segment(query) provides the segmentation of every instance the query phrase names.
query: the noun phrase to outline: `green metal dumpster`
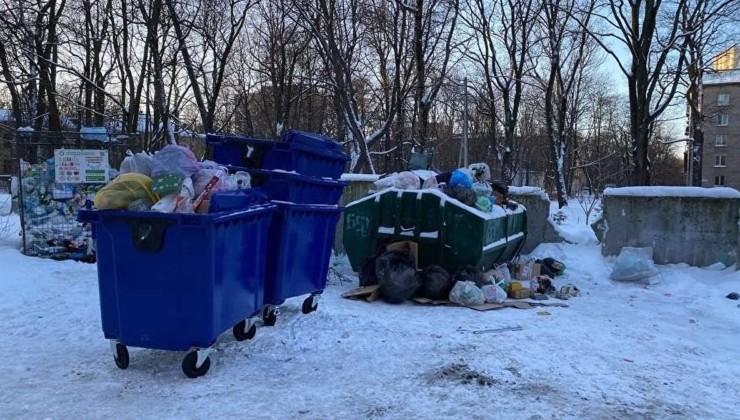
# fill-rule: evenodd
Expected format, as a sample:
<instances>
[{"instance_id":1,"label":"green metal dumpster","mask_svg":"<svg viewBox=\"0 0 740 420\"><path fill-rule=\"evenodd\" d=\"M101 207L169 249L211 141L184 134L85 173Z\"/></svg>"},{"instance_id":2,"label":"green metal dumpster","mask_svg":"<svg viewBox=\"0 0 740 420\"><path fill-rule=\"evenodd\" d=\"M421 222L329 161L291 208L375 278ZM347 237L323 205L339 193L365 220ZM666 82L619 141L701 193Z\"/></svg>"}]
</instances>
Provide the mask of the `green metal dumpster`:
<instances>
[{"instance_id":1,"label":"green metal dumpster","mask_svg":"<svg viewBox=\"0 0 740 420\"><path fill-rule=\"evenodd\" d=\"M419 246L419 269L436 263L452 273L466 263L482 269L488 269L499 263L509 261L518 254L526 238L526 209L520 204L513 211L496 205L493 212L485 213L461 203L436 189L418 190L401 190L391 188L370 195L347 205L344 214L344 246L353 269L358 271L365 258L374 251L379 241L385 237L416 242Z\"/></svg>"}]
</instances>

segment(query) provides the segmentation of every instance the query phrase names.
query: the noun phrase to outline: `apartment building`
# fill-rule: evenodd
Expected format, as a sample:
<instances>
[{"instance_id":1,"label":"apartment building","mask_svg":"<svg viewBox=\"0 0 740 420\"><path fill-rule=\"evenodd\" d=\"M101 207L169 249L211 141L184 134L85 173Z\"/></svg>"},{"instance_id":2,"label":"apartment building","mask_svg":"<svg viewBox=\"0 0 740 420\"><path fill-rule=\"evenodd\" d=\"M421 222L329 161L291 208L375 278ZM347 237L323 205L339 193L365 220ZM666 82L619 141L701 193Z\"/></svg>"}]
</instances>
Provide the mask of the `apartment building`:
<instances>
[{"instance_id":1,"label":"apartment building","mask_svg":"<svg viewBox=\"0 0 740 420\"><path fill-rule=\"evenodd\" d=\"M740 190L740 46L735 46L713 60L713 71L705 77L703 85L703 103L702 112L704 116L703 124L704 132L704 144L702 164L702 186L727 186Z\"/></svg>"}]
</instances>

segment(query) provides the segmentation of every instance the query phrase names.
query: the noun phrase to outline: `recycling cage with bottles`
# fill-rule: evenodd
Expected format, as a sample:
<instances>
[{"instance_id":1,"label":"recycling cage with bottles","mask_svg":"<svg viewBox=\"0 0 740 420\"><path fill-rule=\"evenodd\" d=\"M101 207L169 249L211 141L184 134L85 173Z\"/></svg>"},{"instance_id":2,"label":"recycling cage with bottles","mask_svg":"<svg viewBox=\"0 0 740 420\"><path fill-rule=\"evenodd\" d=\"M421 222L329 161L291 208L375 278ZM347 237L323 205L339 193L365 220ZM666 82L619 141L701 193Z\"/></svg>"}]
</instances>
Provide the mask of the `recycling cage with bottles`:
<instances>
[{"instance_id":1,"label":"recycling cage with bottles","mask_svg":"<svg viewBox=\"0 0 740 420\"><path fill-rule=\"evenodd\" d=\"M19 212L21 223L21 250L25 255L56 259L71 259L88 261L92 258L89 252L90 231L76 221L77 211L83 208L88 198L104 185L105 179L94 182L58 183L55 176L55 150L68 149L106 152L110 168L117 168L125 156L127 150L138 151L140 147L140 139L137 135L127 136L87 138L78 132L64 132L30 131L17 130L15 143L16 173L19 180L18 196Z\"/></svg>"}]
</instances>

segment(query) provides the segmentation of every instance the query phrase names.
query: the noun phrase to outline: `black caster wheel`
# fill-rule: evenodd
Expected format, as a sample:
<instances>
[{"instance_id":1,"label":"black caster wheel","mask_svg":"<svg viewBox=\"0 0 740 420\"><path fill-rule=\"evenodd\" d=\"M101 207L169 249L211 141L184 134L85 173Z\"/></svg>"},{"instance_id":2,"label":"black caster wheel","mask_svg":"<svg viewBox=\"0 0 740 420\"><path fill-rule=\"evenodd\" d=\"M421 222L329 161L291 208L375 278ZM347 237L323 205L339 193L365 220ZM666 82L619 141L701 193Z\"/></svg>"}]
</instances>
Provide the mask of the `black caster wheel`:
<instances>
[{"instance_id":1,"label":"black caster wheel","mask_svg":"<svg viewBox=\"0 0 740 420\"><path fill-rule=\"evenodd\" d=\"M122 344L116 342L115 351L116 353L114 357L115 362L117 367L123 370L127 369L129 365L129 354L127 348Z\"/></svg>"},{"instance_id":2,"label":"black caster wheel","mask_svg":"<svg viewBox=\"0 0 740 420\"><path fill-rule=\"evenodd\" d=\"M277 315L274 308L270 307L265 307L263 311L263 321L265 326L272 326L276 325Z\"/></svg>"},{"instance_id":3,"label":"black caster wheel","mask_svg":"<svg viewBox=\"0 0 740 420\"><path fill-rule=\"evenodd\" d=\"M201 368L196 368L197 360L197 352L194 351L187 354L183 360L182 365L182 369L185 375L189 378L197 378L206 374L210 367L210 359L211 358L207 357L204 362L200 367Z\"/></svg>"},{"instance_id":4,"label":"black caster wheel","mask_svg":"<svg viewBox=\"0 0 740 420\"><path fill-rule=\"evenodd\" d=\"M302 306L302 310L303 314L308 314L316 310L318 306L318 303L314 303L314 300L312 296L305 299Z\"/></svg>"},{"instance_id":5,"label":"black caster wheel","mask_svg":"<svg viewBox=\"0 0 740 420\"><path fill-rule=\"evenodd\" d=\"M245 331L246 324L246 320L243 320L234 326L232 332L237 341L242 341L254 338L255 337L257 328L255 324L252 324L249 330Z\"/></svg>"}]
</instances>

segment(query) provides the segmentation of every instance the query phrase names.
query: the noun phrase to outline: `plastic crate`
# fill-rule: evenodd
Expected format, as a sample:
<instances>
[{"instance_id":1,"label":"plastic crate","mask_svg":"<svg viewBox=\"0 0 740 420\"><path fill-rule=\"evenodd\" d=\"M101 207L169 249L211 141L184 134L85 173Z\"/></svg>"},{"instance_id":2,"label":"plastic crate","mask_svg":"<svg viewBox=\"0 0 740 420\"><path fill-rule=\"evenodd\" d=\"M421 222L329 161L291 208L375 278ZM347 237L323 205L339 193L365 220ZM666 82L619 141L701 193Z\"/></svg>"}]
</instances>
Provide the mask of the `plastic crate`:
<instances>
[{"instance_id":1,"label":"plastic crate","mask_svg":"<svg viewBox=\"0 0 740 420\"><path fill-rule=\"evenodd\" d=\"M246 170L250 173L252 186L260 189L265 192L269 199L274 200L305 204L317 204L336 205L341 198L343 190L347 183L343 181L310 177L290 172L271 170L248 169L231 167L232 170Z\"/></svg>"},{"instance_id":2,"label":"plastic crate","mask_svg":"<svg viewBox=\"0 0 740 420\"><path fill-rule=\"evenodd\" d=\"M299 143L310 147L327 150L340 153L342 152L342 145L333 139L318 134L305 132L297 130L288 130L283 136L283 141L290 143Z\"/></svg>"},{"instance_id":3,"label":"plastic crate","mask_svg":"<svg viewBox=\"0 0 740 420\"><path fill-rule=\"evenodd\" d=\"M79 221L93 224L96 235L97 262L102 324L105 337L127 346L167 350L184 350L210 347L222 332L258 313L263 304L268 231L276 206L269 204L229 213L201 214L172 214L145 212L82 210L78 215Z\"/></svg>"},{"instance_id":4,"label":"plastic crate","mask_svg":"<svg viewBox=\"0 0 740 420\"><path fill-rule=\"evenodd\" d=\"M271 224L270 237L275 241L268 251L268 271L265 283L265 304L280 305L288 298L308 294L321 294L326 284L336 224L343 208L337 206L278 203L279 207Z\"/></svg>"},{"instance_id":5,"label":"plastic crate","mask_svg":"<svg viewBox=\"0 0 740 420\"><path fill-rule=\"evenodd\" d=\"M280 142L252 139L242 137L207 134L207 142L213 149L214 160L221 164L260 169L275 169L293 172L308 176L337 179L341 177L349 157L341 152L320 147L311 146L301 142Z\"/></svg>"},{"instance_id":6,"label":"plastic crate","mask_svg":"<svg viewBox=\"0 0 740 420\"><path fill-rule=\"evenodd\" d=\"M207 134L206 139L207 144L210 145L213 151L213 158L215 162L225 165L231 165L243 167L248 167L261 168L264 155L269 152L278 147L280 143L274 141L262 139L254 139L236 136ZM283 146L284 152L288 150L288 146Z\"/></svg>"},{"instance_id":7,"label":"plastic crate","mask_svg":"<svg viewBox=\"0 0 740 420\"><path fill-rule=\"evenodd\" d=\"M212 194L210 198L209 213L215 213L225 211L230 211L240 209L244 209L255 205L267 203L268 199L264 192L257 189L247 189L224 191L218 191Z\"/></svg>"}]
</instances>

